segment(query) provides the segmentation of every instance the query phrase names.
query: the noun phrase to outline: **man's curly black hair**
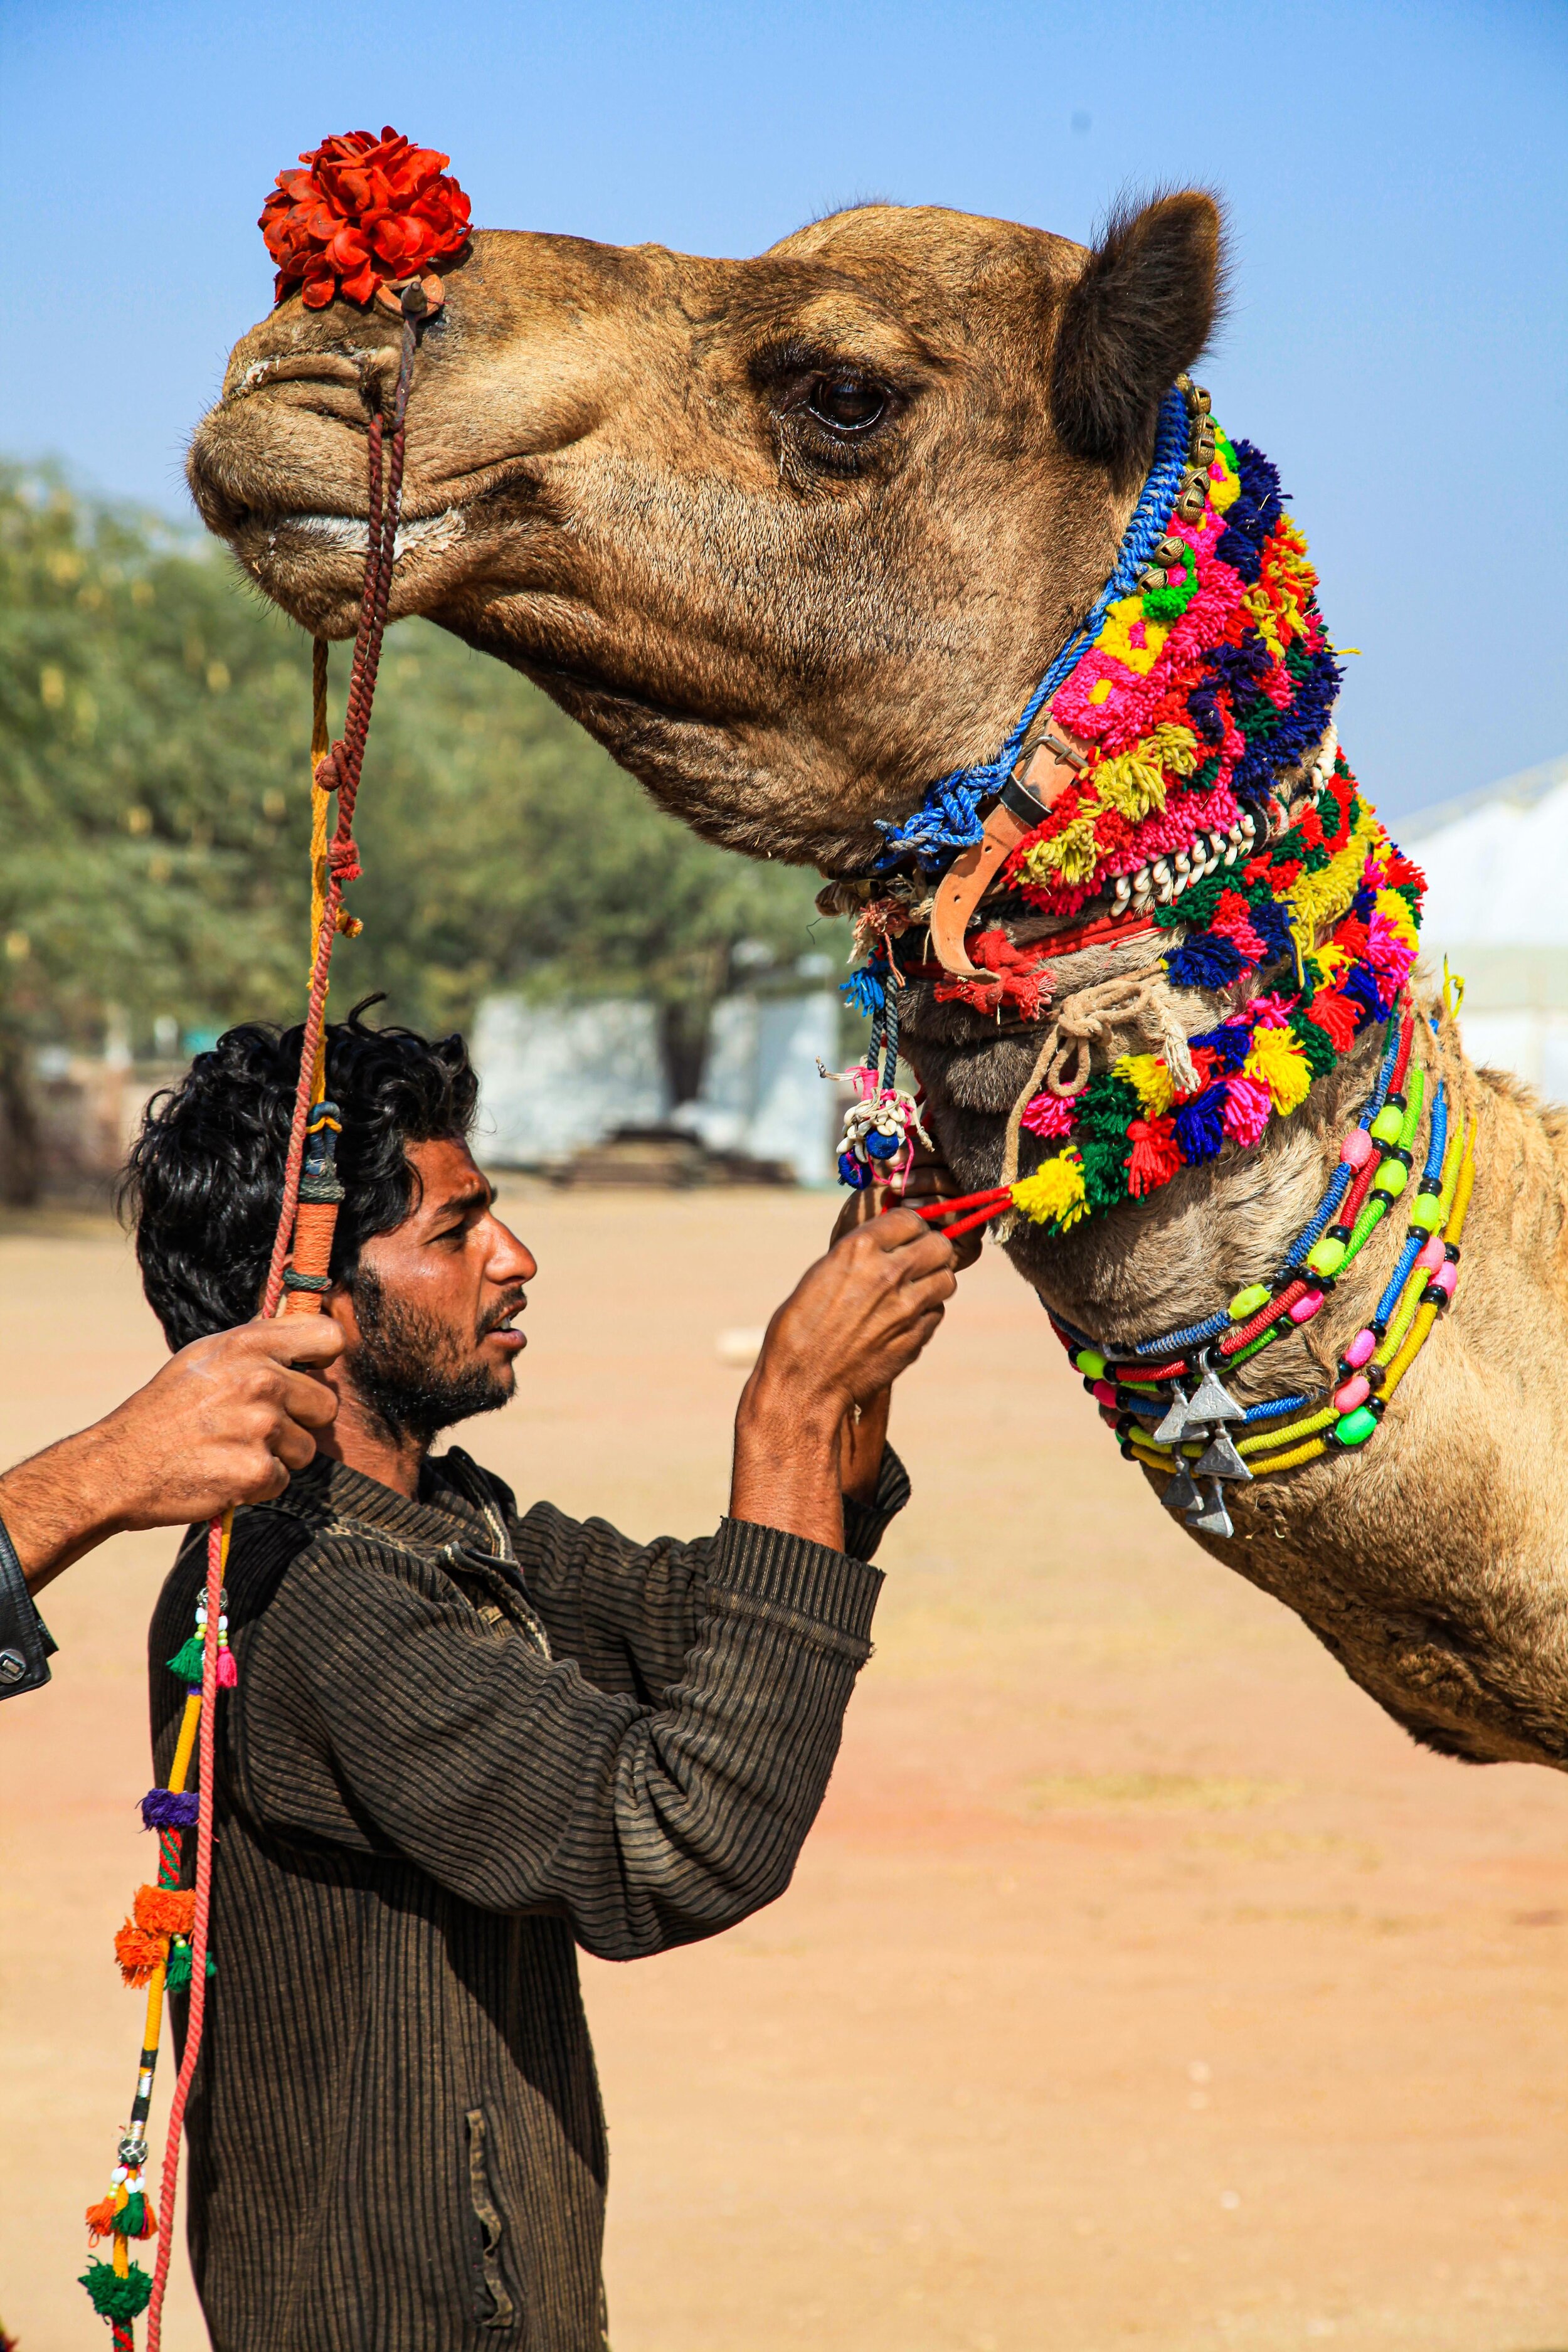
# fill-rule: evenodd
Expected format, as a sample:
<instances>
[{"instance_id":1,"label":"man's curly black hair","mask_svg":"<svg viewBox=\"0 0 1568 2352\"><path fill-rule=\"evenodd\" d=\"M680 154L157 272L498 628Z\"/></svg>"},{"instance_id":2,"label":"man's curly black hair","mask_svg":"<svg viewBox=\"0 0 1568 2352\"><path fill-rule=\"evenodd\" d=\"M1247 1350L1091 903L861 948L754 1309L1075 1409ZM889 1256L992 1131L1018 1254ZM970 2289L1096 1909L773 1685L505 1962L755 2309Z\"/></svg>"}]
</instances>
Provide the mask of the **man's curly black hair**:
<instances>
[{"instance_id":1,"label":"man's curly black hair","mask_svg":"<svg viewBox=\"0 0 1568 2352\"><path fill-rule=\"evenodd\" d=\"M276 1232L303 1031L247 1023L226 1032L213 1050L197 1055L182 1082L153 1097L127 1162L120 1190L121 1210L134 1225L144 1290L173 1349L247 1319L258 1311ZM334 1279L352 1280L363 1243L400 1224L416 1206L416 1178L405 1153L409 1144L471 1135L479 1085L459 1035L432 1041L405 1027L371 1028L362 1018L379 996L356 1005L345 1023L328 1025L327 1089L343 1115L337 1165L347 1193L338 1214L331 1262Z\"/></svg>"}]
</instances>

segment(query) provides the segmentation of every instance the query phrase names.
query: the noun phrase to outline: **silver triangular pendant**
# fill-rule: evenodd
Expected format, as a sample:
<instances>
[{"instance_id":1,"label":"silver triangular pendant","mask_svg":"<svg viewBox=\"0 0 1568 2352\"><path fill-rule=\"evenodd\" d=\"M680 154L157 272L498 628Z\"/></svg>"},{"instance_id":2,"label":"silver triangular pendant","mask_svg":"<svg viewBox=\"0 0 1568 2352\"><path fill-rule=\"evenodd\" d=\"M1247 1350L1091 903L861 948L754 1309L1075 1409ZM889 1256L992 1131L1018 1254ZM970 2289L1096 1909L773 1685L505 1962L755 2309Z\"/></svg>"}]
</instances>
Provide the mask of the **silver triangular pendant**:
<instances>
[{"instance_id":1,"label":"silver triangular pendant","mask_svg":"<svg viewBox=\"0 0 1568 2352\"><path fill-rule=\"evenodd\" d=\"M1206 1354L1200 1360L1201 1380L1198 1389L1189 1401L1188 1418L1190 1422L1209 1424L1244 1418L1244 1409L1235 1402L1215 1373Z\"/></svg>"},{"instance_id":2,"label":"silver triangular pendant","mask_svg":"<svg viewBox=\"0 0 1568 2352\"><path fill-rule=\"evenodd\" d=\"M1180 1459L1173 1475L1168 1482L1161 1498L1164 1507L1173 1512L1184 1514L1198 1506L1200 1497L1185 1459Z\"/></svg>"},{"instance_id":3,"label":"silver triangular pendant","mask_svg":"<svg viewBox=\"0 0 1568 2352\"><path fill-rule=\"evenodd\" d=\"M1171 1404L1164 1417L1153 1433L1154 1443L1163 1444L1174 1444L1180 1443L1186 1429L1188 1417L1188 1399L1179 1384L1173 1384Z\"/></svg>"},{"instance_id":4,"label":"silver triangular pendant","mask_svg":"<svg viewBox=\"0 0 1568 2352\"><path fill-rule=\"evenodd\" d=\"M1224 1427L1214 1432L1206 1450L1194 1466L1197 1477L1251 1481L1252 1474Z\"/></svg>"},{"instance_id":5,"label":"silver triangular pendant","mask_svg":"<svg viewBox=\"0 0 1568 2352\"><path fill-rule=\"evenodd\" d=\"M1217 1479L1210 1479L1205 1482L1208 1490L1196 1509L1188 1515L1185 1523L1191 1530L1218 1538L1231 1538L1235 1531L1225 1503L1222 1486Z\"/></svg>"}]
</instances>

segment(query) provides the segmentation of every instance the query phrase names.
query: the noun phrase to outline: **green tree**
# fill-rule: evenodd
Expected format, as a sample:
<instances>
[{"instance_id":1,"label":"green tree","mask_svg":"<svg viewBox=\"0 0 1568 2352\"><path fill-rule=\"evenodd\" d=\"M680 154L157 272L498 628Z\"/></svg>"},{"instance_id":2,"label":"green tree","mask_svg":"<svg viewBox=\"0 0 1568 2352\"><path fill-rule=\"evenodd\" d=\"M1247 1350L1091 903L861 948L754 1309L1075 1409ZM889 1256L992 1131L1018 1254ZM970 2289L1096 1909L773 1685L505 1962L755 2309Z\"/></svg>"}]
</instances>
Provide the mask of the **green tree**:
<instances>
[{"instance_id":1,"label":"green tree","mask_svg":"<svg viewBox=\"0 0 1568 2352\"><path fill-rule=\"evenodd\" d=\"M26 1072L40 1044L95 1045L113 1020L143 1044L160 1019L199 1032L241 1016L295 1017L307 963L310 644L240 581L219 552L153 518L74 495L58 478L0 467L0 1178L10 1197L26 1196L37 1174ZM710 1006L741 976L784 976L805 953L843 950L839 929L816 917L810 876L742 861L694 840L529 684L419 622L390 634L356 823L366 874L349 894L366 932L342 953L336 999L385 988L393 1014L422 1025L463 1024L484 992L510 986L542 995L637 992L658 1004L676 1097L694 1091ZM347 686L347 647L334 649L334 707Z\"/></svg>"}]
</instances>

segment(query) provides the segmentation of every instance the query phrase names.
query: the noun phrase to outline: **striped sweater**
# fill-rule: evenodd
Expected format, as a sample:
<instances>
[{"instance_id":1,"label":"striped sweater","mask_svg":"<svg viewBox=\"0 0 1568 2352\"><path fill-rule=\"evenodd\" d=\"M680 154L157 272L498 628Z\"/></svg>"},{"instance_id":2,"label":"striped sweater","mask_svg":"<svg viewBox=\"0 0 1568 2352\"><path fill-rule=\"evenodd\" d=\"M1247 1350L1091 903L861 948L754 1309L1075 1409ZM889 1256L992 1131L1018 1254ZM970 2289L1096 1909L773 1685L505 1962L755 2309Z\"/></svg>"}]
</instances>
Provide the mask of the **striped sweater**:
<instances>
[{"instance_id":1,"label":"striped sweater","mask_svg":"<svg viewBox=\"0 0 1568 2352\"><path fill-rule=\"evenodd\" d=\"M415 1502L341 1465L317 1461L273 1504L237 1513L227 1576L238 1685L219 1705L213 1945L217 1965L190 2115L190 2254L216 2352L600 2352L606 2339L600 2263L607 2151L574 1947L626 1960L719 1932L782 1894L825 1792L881 1580L865 1561L910 1489L890 1452L874 1506L847 1505L845 1554L753 1524L725 1520L712 1538L643 1545L540 1504L520 1517L507 1488L455 1449L429 1465ZM151 1635L152 1712L157 1774L166 1776L184 1690L164 1665L187 1635L205 1568L205 1531L193 1529L163 1591Z\"/></svg>"}]
</instances>

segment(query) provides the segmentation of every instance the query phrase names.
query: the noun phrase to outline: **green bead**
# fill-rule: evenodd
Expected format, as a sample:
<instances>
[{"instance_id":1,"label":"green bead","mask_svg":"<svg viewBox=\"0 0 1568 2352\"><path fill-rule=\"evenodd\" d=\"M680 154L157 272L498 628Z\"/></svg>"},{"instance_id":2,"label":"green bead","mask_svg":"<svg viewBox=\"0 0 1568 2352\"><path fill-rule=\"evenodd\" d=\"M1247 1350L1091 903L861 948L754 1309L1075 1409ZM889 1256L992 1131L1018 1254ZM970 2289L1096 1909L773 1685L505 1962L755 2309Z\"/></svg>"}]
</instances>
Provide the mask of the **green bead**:
<instances>
[{"instance_id":1,"label":"green bead","mask_svg":"<svg viewBox=\"0 0 1568 2352\"><path fill-rule=\"evenodd\" d=\"M1373 1180L1373 1192L1384 1193L1391 1199L1398 1198L1405 1191L1408 1181L1409 1171L1401 1161L1391 1160L1382 1165Z\"/></svg>"},{"instance_id":2,"label":"green bead","mask_svg":"<svg viewBox=\"0 0 1568 2352\"><path fill-rule=\"evenodd\" d=\"M1331 1234L1323 1235L1314 1245L1307 1259L1308 1268L1325 1278L1331 1278L1337 1273L1346 1255L1346 1243Z\"/></svg>"},{"instance_id":3,"label":"green bead","mask_svg":"<svg viewBox=\"0 0 1568 2352\"><path fill-rule=\"evenodd\" d=\"M1430 1194L1420 1194L1412 1203L1410 1213L1411 1226L1428 1234L1436 1232L1442 1222L1442 1211L1439 1197Z\"/></svg>"},{"instance_id":4,"label":"green bead","mask_svg":"<svg viewBox=\"0 0 1568 2352\"><path fill-rule=\"evenodd\" d=\"M1378 1113L1372 1125L1370 1132L1373 1139L1381 1143L1394 1143L1398 1141L1404 1120L1404 1108L1390 1102Z\"/></svg>"},{"instance_id":5,"label":"green bead","mask_svg":"<svg viewBox=\"0 0 1568 2352\"><path fill-rule=\"evenodd\" d=\"M1228 1313L1232 1320L1238 1323L1246 1321L1268 1304L1272 1294L1267 1285L1256 1284L1240 1290L1229 1302Z\"/></svg>"},{"instance_id":6,"label":"green bead","mask_svg":"<svg viewBox=\"0 0 1568 2352\"><path fill-rule=\"evenodd\" d=\"M1339 1419L1333 1433L1341 1444L1352 1447L1361 1445L1373 1434L1378 1424L1378 1418L1369 1406L1363 1405Z\"/></svg>"},{"instance_id":7,"label":"green bead","mask_svg":"<svg viewBox=\"0 0 1568 2352\"><path fill-rule=\"evenodd\" d=\"M1086 1349L1078 1352L1073 1360L1076 1367L1083 1375L1091 1380L1098 1380L1103 1377L1107 1370L1107 1360L1096 1350Z\"/></svg>"}]
</instances>

